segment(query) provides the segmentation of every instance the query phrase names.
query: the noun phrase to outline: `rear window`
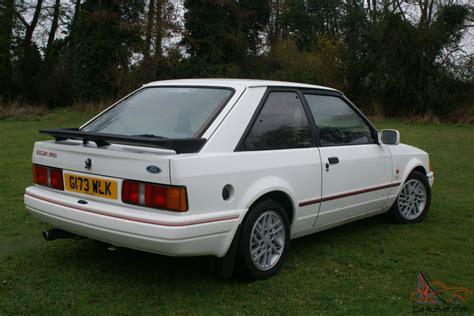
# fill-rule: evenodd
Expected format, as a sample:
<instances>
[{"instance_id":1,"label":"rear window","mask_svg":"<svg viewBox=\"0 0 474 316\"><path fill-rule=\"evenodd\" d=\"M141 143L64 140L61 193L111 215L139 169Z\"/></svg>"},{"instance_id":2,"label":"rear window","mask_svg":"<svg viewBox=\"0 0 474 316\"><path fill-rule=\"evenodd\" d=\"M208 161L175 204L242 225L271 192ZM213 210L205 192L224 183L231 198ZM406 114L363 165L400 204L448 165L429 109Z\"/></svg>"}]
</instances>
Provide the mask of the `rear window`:
<instances>
[{"instance_id":1,"label":"rear window","mask_svg":"<svg viewBox=\"0 0 474 316\"><path fill-rule=\"evenodd\" d=\"M81 131L88 132L106 133L132 136L136 135L151 136L157 136L169 138L187 138L199 136L207 126L215 117L232 95L233 90L225 88L175 87L150 87L138 91L98 117L84 127Z\"/></svg>"}]
</instances>

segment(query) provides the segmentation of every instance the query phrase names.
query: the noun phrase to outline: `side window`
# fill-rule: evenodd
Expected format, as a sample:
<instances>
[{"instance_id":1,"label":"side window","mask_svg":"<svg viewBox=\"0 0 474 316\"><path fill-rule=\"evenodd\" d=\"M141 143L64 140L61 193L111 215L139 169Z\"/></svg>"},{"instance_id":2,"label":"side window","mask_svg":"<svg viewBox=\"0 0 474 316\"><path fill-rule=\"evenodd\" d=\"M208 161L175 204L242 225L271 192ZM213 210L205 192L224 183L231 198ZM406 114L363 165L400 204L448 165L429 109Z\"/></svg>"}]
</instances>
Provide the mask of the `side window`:
<instances>
[{"instance_id":1,"label":"side window","mask_svg":"<svg viewBox=\"0 0 474 316\"><path fill-rule=\"evenodd\" d=\"M262 109L250 130L243 144L245 150L265 150L278 149L301 148L312 146L312 139L310 130L306 115L299 96L294 92L271 92L268 96Z\"/></svg>"},{"instance_id":2,"label":"side window","mask_svg":"<svg viewBox=\"0 0 474 316\"><path fill-rule=\"evenodd\" d=\"M342 99L335 96L308 94L304 94L313 116L319 132L320 141L322 146L340 145L347 144L365 144L374 143L370 126Z\"/></svg>"}]
</instances>

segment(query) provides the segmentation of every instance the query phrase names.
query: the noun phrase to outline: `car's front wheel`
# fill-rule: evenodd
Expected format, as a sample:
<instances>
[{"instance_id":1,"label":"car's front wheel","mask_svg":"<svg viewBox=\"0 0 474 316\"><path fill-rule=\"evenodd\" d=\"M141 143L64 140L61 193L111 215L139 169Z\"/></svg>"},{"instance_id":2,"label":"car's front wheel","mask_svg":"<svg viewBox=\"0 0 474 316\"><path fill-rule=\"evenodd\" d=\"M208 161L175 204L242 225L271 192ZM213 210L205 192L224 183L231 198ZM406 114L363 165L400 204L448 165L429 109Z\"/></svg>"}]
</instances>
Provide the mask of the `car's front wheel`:
<instances>
[{"instance_id":1,"label":"car's front wheel","mask_svg":"<svg viewBox=\"0 0 474 316\"><path fill-rule=\"evenodd\" d=\"M431 198L431 188L425 175L417 171L413 171L408 177L403 186L394 204L390 210L391 215L396 222L403 223L413 223L420 222L426 215L429 209Z\"/></svg>"},{"instance_id":2,"label":"car's front wheel","mask_svg":"<svg viewBox=\"0 0 474 316\"><path fill-rule=\"evenodd\" d=\"M288 249L289 248L290 232L288 215L280 204L272 200L266 200L251 208L243 223L239 244L238 253L238 260L240 267L246 275L253 279L264 279L274 275L278 272L282 265Z\"/></svg>"}]
</instances>

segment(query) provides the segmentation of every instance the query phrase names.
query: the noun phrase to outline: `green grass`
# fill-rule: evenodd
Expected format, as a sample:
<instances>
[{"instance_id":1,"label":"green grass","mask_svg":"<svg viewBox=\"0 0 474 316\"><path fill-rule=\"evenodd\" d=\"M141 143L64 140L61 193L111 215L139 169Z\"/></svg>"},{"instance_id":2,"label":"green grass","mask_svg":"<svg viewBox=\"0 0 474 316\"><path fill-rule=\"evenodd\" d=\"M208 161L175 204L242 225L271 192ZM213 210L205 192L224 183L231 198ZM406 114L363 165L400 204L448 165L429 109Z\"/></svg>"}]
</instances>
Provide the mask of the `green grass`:
<instances>
[{"instance_id":1,"label":"green grass","mask_svg":"<svg viewBox=\"0 0 474 316\"><path fill-rule=\"evenodd\" d=\"M59 111L40 118L0 119L0 314L89 314L93 313L148 314L168 313L175 314L304 314L410 314L416 304L409 299L417 284L417 271L423 271L430 280L440 280L451 286L467 287L474 291L474 216L473 172L474 156L474 126L407 124L397 121L378 122L376 126L400 129L403 142L417 146L430 152L436 177L431 210L424 222L414 225L393 225L383 216L379 216L299 239L293 241L287 261L279 274L267 280L249 283L236 278L229 280L219 278L208 272L207 258L173 258L124 249L109 253L102 244L89 240L62 240L48 243L42 242L40 233L47 226L30 216L23 205L23 189L31 184L31 154L34 141L45 139L36 132L39 128L77 126L91 116L86 114ZM474 313L474 297L467 304L470 314Z\"/></svg>"}]
</instances>

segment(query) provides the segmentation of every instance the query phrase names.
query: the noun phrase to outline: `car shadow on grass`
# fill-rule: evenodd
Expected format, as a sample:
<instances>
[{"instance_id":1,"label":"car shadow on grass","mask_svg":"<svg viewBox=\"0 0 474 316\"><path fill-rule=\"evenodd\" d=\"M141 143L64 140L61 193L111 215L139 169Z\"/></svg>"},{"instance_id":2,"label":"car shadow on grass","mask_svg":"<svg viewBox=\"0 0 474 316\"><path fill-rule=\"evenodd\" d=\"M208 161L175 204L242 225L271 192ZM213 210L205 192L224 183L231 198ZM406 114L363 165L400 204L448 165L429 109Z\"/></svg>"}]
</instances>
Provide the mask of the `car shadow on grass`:
<instances>
[{"instance_id":1,"label":"car shadow on grass","mask_svg":"<svg viewBox=\"0 0 474 316\"><path fill-rule=\"evenodd\" d=\"M237 276L227 280L216 275L212 269L212 257L172 257L125 248L119 248L113 251L107 250L108 244L91 240L82 240L76 241L64 240L55 242L48 249L50 264L70 270L71 274L77 273L93 280L97 278L103 279L103 282L138 282L142 285L168 283L188 285L194 283L208 282L225 284L234 283L245 283L249 281ZM305 256L309 255L315 259L323 259L325 255L324 246L336 247L342 243L378 235L390 226L385 214L374 217L351 223L328 230L293 240L289 252L288 261L293 262L300 260L305 260Z\"/></svg>"}]
</instances>

